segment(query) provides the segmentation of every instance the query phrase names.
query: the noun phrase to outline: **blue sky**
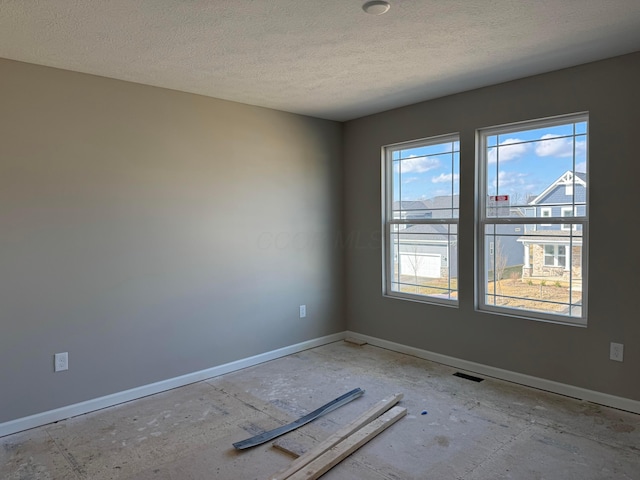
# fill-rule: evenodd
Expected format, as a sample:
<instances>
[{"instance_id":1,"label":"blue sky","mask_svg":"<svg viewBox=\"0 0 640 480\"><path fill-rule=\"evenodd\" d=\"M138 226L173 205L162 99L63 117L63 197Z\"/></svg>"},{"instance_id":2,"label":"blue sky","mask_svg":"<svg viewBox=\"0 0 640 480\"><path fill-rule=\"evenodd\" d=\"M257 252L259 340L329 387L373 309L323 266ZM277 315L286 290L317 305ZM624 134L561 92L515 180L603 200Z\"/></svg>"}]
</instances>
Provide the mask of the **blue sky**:
<instances>
[{"instance_id":1,"label":"blue sky","mask_svg":"<svg viewBox=\"0 0 640 480\"><path fill-rule=\"evenodd\" d=\"M393 155L394 163L393 175L394 179L394 200L398 200L400 191L403 200L422 200L441 195L459 194L459 142L446 142L448 143L395 151Z\"/></svg>"},{"instance_id":2,"label":"blue sky","mask_svg":"<svg viewBox=\"0 0 640 480\"><path fill-rule=\"evenodd\" d=\"M487 194L492 195L510 195L512 201L541 193L550 184L568 170L573 170L575 157L575 172L586 172L586 122L575 123L575 138L573 134L574 124L511 132L507 134L487 137L488 166L487 171ZM459 143L449 143L395 151L393 155L394 160L394 200L398 200L398 193L401 192L402 200L421 200L440 195L459 194L458 182L459 174Z\"/></svg>"}]
</instances>

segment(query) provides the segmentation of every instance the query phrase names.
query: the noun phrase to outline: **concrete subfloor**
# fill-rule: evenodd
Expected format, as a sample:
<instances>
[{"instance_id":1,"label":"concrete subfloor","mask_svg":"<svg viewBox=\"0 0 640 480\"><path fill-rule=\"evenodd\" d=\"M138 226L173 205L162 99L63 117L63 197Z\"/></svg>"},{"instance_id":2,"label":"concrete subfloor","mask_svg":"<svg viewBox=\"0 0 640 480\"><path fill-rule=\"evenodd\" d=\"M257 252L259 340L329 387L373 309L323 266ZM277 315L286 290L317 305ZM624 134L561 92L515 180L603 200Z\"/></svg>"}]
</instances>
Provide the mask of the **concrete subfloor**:
<instances>
[{"instance_id":1,"label":"concrete subfloor","mask_svg":"<svg viewBox=\"0 0 640 480\"><path fill-rule=\"evenodd\" d=\"M358 386L366 391L362 397L287 435L287 440L307 449L315 445L373 405L393 393L403 393L408 415L323 476L326 480L453 479L640 479L640 415L625 412L489 378L479 383L453 376L456 369L368 345L357 346L344 342L337 342L135 401L1 438L0 478L8 480L41 479L151 479L156 480L221 479L264 479L284 468L294 459L272 446L272 442L244 451L234 451L232 443L291 421Z\"/></svg>"}]
</instances>

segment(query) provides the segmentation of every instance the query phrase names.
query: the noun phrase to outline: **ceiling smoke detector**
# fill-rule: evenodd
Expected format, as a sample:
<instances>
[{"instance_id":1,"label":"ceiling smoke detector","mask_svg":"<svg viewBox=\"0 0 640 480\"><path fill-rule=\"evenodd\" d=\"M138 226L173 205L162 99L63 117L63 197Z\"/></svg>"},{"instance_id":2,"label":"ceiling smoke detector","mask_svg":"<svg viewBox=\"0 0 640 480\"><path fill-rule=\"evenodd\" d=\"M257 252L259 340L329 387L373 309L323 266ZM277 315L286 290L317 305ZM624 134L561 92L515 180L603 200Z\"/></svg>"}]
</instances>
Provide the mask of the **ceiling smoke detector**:
<instances>
[{"instance_id":1,"label":"ceiling smoke detector","mask_svg":"<svg viewBox=\"0 0 640 480\"><path fill-rule=\"evenodd\" d=\"M384 0L370 0L365 3L362 7L365 12L372 15L381 15L385 13L390 9L390 3Z\"/></svg>"}]
</instances>

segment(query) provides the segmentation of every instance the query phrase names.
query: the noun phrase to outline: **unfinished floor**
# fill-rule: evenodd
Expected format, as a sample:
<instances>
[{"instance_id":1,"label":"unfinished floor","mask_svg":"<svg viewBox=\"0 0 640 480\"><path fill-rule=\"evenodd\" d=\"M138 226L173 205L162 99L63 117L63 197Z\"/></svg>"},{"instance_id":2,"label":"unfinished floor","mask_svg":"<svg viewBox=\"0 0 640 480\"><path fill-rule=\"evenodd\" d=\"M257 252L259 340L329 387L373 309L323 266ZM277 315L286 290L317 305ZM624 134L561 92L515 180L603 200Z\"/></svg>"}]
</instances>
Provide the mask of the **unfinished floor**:
<instances>
[{"instance_id":1,"label":"unfinished floor","mask_svg":"<svg viewBox=\"0 0 640 480\"><path fill-rule=\"evenodd\" d=\"M205 381L21 433L0 438L0 478L9 480L26 479L178 479L264 479L287 466L293 458L272 446L272 442L241 452L233 450L232 443L288 422L359 386L366 391L364 396L287 435L287 441L306 449L321 441L383 398L400 391L409 414L322 477L328 480L381 479L640 479L640 416L489 378L479 383L452 375L456 369L368 345L360 346L337 342Z\"/></svg>"}]
</instances>

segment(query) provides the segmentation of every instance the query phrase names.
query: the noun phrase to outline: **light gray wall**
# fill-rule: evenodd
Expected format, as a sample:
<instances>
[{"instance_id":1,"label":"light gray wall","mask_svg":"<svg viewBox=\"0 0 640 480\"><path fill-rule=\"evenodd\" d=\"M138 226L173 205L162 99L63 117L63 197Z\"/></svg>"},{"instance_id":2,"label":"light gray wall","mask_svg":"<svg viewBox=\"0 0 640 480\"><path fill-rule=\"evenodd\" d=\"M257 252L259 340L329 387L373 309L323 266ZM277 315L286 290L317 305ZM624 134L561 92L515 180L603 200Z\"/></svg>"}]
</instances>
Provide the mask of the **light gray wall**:
<instances>
[{"instance_id":1,"label":"light gray wall","mask_svg":"<svg viewBox=\"0 0 640 480\"><path fill-rule=\"evenodd\" d=\"M344 330L342 260L335 238L342 221L342 124L172 91L0 59L0 423L17 418L181 375ZM70 371L53 374L53 353L69 351ZM307 319L298 319L298 305L307 304Z\"/></svg>"},{"instance_id":2,"label":"light gray wall","mask_svg":"<svg viewBox=\"0 0 640 480\"><path fill-rule=\"evenodd\" d=\"M640 139L640 52L600 62L502 84L410 106L348 122L345 127L345 222L347 234L365 241L351 243L346 253L347 297L347 320L349 330L467 360L640 401L640 324L638 278L640 273L639 234L637 215L640 168L638 143ZM581 111L590 111L590 271L588 328L573 327L476 312L474 308L474 232L475 132L476 128ZM380 149L382 145L460 131L461 139L461 165L460 264L460 308L449 308L381 297L381 224ZM625 343L624 363L608 360L610 341Z\"/></svg>"}]
</instances>

